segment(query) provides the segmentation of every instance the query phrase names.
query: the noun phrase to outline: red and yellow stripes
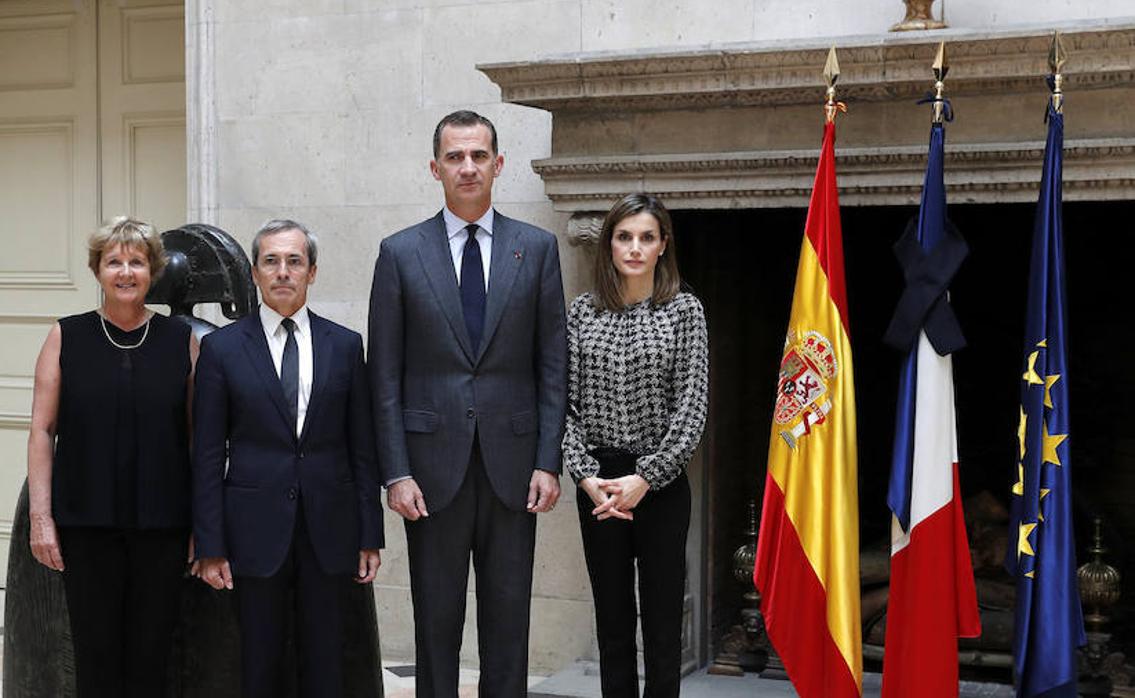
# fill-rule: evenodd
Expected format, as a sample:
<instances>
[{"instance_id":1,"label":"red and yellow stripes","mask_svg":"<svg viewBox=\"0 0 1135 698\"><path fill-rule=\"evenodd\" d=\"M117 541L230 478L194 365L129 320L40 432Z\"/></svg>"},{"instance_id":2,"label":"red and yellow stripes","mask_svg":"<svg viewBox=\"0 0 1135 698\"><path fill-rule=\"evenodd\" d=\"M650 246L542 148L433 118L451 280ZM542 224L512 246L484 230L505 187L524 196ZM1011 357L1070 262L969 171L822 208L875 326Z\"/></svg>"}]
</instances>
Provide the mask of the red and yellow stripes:
<instances>
[{"instance_id":1,"label":"red and yellow stripes","mask_svg":"<svg viewBox=\"0 0 1135 698\"><path fill-rule=\"evenodd\" d=\"M789 325L789 340L816 332L829 342L836 367L834 375L825 376L822 397L787 424L774 422L770 442L768 466L754 580L762 595L761 607L770 638L801 698L840 698L861 696L862 662L860 632L856 420L851 349L848 330L841 229L835 176L834 124L827 124L803 241ZM802 422L805 426L798 439L784 438L785 430ZM814 382L814 375L802 379Z\"/></svg>"}]
</instances>

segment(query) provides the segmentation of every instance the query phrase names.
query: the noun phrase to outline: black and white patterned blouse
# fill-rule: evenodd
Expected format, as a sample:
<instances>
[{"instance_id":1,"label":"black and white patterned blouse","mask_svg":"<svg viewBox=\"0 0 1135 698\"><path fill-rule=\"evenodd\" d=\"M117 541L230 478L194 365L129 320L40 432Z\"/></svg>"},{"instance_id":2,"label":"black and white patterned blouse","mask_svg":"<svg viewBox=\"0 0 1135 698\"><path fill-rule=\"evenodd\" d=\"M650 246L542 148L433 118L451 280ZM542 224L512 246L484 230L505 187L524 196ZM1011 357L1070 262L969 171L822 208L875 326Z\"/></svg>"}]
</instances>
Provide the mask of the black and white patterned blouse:
<instances>
[{"instance_id":1,"label":"black and white patterned blouse","mask_svg":"<svg viewBox=\"0 0 1135 698\"><path fill-rule=\"evenodd\" d=\"M564 465L575 481L598 474L600 464L587 452L600 447L620 448L640 455L636 471L655 489L663 488L681 474L701 438L707 411L708 371L708 342L703 307L694 294L680 293L668 303L654 307L649 299L615 312L596 308L590 292L574 299L567 320L569 351L568 414L563 445Z\"/></svg>"}]
</instances>

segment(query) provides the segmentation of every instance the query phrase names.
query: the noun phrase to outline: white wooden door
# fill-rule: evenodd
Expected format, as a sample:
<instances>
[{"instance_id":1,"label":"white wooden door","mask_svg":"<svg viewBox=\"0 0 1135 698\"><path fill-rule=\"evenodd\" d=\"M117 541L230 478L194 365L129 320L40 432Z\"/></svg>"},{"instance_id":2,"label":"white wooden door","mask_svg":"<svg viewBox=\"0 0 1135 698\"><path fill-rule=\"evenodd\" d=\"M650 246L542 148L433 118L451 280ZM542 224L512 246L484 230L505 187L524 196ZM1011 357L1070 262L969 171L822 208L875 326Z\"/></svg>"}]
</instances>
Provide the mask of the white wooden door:
<instances>
[{"instance_id":1,"label":"white wooden door","mask_svg":"<svg viewBox=\"0 0 1135 698\"><path fill-rule=\"evenodd\" d=\"M87 267L86 238L108 217L129 213L150 219L162 230L185 222L184 51L183 8L180 0L0 0L0 278L0 588L7 568L7 553L16 498L26 472L26 444L35 357L49 328L59 316L92 309L98 302L98 287Z\"/></svg>"},{"instance_id":2,"label":"white wooden door","mask_svg":"<svg viewBox=\"0 0 1135 698\"><path fill-rule=\"evenodd\" d=\"M159 232L184 224L187 211L184 66L185 60L183 0L99 0L99 37L102 210L104 218L129 214L154 224Z\"/></svg>"}]
</instances>

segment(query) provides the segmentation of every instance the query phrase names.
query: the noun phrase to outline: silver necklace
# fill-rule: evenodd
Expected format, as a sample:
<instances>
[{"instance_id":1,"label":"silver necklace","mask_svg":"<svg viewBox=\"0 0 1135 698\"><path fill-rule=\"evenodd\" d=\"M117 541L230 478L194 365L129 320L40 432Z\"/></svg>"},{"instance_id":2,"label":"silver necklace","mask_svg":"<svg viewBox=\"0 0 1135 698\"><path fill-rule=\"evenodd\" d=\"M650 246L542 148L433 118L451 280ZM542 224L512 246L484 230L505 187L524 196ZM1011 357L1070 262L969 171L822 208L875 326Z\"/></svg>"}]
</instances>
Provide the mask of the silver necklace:
<instances>
[{"instance_id":1,"label":"silver necklace","mask_svg":"<svg viewBox=\"0 0 1135 698\"><path fill-rule=\"evenodd\" d=\"M138 348L144 343L147 337L152 315L146 319L144 326L144 331L140 340L135 345L126 345L118 343L111 337L106 324L106 318L100 313L100 323L106 338L114 347L124 350L129 350Z\"/></svg>"}]
</instances>

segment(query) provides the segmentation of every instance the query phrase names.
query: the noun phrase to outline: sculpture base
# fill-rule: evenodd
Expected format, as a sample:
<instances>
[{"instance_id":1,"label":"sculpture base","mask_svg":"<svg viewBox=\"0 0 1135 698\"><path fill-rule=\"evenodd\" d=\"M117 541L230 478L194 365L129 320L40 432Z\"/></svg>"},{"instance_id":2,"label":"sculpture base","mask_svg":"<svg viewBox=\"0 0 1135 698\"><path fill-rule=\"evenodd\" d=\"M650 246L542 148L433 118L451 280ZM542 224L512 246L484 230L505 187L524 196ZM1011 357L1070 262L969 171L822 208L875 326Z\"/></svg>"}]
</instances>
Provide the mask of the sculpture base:
<instances>
[{"instance_id":1,"label":"sculpture base","mask_svg":"<svg viewBox=\"0 0 1135 698\"><path fill-rule=\"evenodd\" d=\"M722 650L716 657L706 673L717 675L741 676L748 672L762 673L771 665L770 654L752 634L740 625L736 625L726 634L722 641ZM776 664L779 665L779 659L773 655Z\"/></svg>"}]
</instances>

